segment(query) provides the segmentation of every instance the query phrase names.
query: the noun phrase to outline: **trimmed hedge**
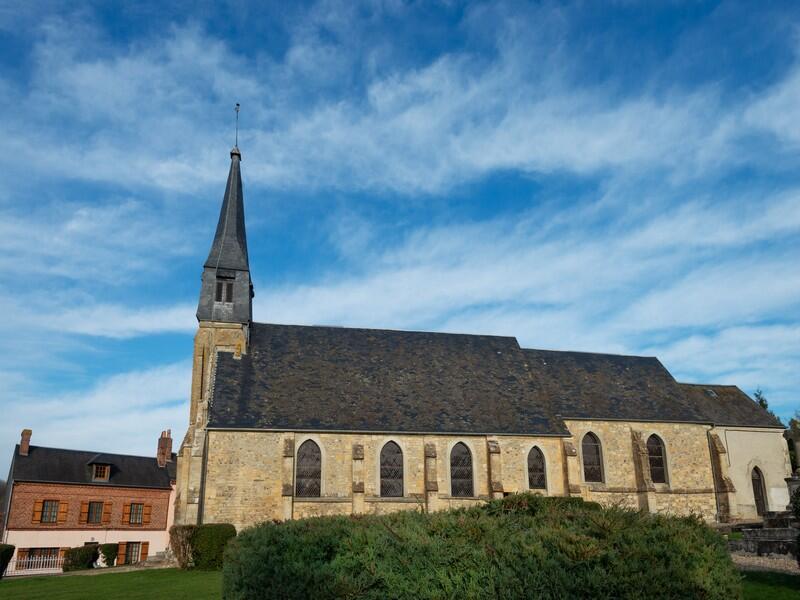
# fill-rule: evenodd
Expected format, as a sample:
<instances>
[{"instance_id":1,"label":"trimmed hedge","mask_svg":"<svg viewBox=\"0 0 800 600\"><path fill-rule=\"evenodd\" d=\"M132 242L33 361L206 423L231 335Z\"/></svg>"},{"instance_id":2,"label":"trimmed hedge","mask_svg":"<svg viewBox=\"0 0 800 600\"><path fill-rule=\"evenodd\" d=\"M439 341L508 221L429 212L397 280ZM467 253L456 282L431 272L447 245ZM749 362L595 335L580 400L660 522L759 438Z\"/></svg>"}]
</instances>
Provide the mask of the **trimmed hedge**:
<instances>
[{"instance_id":1,"label":"trimmed hedge","mask_svg":"<svg viewBox=\"0 0 800 600\"><path fill-rule=\"evenodd\" d=\"M181 569L188 569L192 564L192 539L197 528L197 525L173 525L170 529L169 533L170 541L170 546L178 564Z\"/></svg>"},{"instance_id":2,"label":"trimmed hedge","mask_svg":"<svg viewBox=\"0 0 800 600\"><path fill-rule=\"evenodd\" d=\"M62 570L65 572L79 570L84 570L92 568L99 555L99 548L97 544L91 544L89 545L81 546L67 549L64 556L64 560Z\"/></svg>"},{"instance_id":3,"label":"trimmed hedge","mask_svg":"<svg viewBox=\"0 0 800 600\"><path fill-rule=\"evenodd\" d=\"M608 598L686 598L725 599L741 597L741 582L722 537L697 518L654 515L618 508L602 508L592 503L522 494L467 509L432 513L404 512L381 516L325 517L278 523L265 523L241 532L227 547L223 572L223 596L228 599L273 598L318 598L412 599L457 598L494 599L587 597Z\"/></svg>"},{"instance_id":4,"label":"trimmed hedge","mask_svg":"<svg viewBox=\"0 0 800 600\"><path fill-rule=\"evenodd\" d=\"M232 524L223 523L219 524L205 524L198 526L191 540L191 554L194 568L209 570L217 570L223 567L223 553L229 540L236 537L236 529Z\"/></svg>"},{"instance_id":5,"label":"trimmed hedge","mask_svg":"<svg viewBox=\"0 0 800 600\"><path fill-rule=\"evenodd\" d=\"M107 567L113 567L118 554L119 547L119 543L107 543L99 545L99 552L102 556Z\"/></svg>"},{"instance_id":6,"label":"trimmed hedge","mask_svg":"<svg viewBox=\"0 0 800 600\"><path fill-rule=\"evenodd\" d=\"M0 579L2 579L4 573L7 567L10 562L15 550L15 546L8 544L0 544Z\"/></svg>"},{"instance_id":7,"label":"trimmed hedge","mask_svg":"<svg viewBox=\"0 0 800 600\"><path fill-rule=\"evenodd\" d=\"M236 528L231 524L224 523L222 524L187 525L178 525L170 527L170 545L180 568L185 569L193 567L206 570L216 570L221 568L223 563L223 552L228 541L236 535Z\"/></svg>"}]
</instances>

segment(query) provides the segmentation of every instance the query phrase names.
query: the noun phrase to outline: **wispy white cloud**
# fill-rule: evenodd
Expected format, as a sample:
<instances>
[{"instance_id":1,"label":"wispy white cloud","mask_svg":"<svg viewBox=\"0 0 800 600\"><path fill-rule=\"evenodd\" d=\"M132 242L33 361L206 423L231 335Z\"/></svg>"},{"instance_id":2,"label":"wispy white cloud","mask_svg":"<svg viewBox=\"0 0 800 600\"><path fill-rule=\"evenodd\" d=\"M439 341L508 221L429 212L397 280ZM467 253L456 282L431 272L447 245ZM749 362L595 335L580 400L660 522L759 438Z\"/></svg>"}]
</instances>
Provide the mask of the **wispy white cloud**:
<instances>
[{"instance_id":1,"label":"wispy white cloud","mask_svg":"<svg viewBox=\"0 0 800 600\"><path fill-rule=\"evenodd\" d=\"M627 173L656 168L678 178L697 177L726 165L761 162L762 155L740 140L760 131L772 132L778 140L793 143L790 111L779 110L796 96L797 66L778 84L735 103L724 103L715 85L662 93L644 88L622 96L613 87L602 84L576 86L570 77L574 67L560 46L546 43L563 24L550 7L513 17L500 9L490 17L496 26L493 56L487 57L456 49L423 64L391 69L399 49L362 46L347 28L357 27L357 12L340 5L319 7L289 31L290 46L278 60L270 56L243 57L197 25L175 27L152 39L119 47L102 40L89 21L49 20L40 29L29 87L18 92L37 112L18 122L1 122L3 156L22 158L53 175L134 186L144 184L171 190L197 189L215 181L219 147L230 141L230 124L223 120L234 97L244 104L242 136L248 177L252 183L290 189L322 187L415 193L439 193L497 170L510 169L524 172ZM54 120L77 135L52 137ZM364 76L358 85L346 86L348 71ZM364 53L371 53L378 66L369 70L363 67ZM324 40L322 29L338 34L336 44Z\"/></svg>"},{"instance_id":2,"label":"wispy white cloud","mask_svg":"<svg viewBox=\"0 0 800 600\"><path fill-rule=\"evenodd\" d=\"M7 442L18 441L21 428L31 428L34 432L32 441L34 445L127 453L154 456L159 432L171 427L179 444L188 419L188 402L191 368L189 360L153 368L120 373L99 380L87 390L48 395L25 395L17 397L15 402L4 404L3 411L4 417L0 423L0 438ZM3 462L11 456L4 451L2 458Z\"/></svg>"}]
</instances>

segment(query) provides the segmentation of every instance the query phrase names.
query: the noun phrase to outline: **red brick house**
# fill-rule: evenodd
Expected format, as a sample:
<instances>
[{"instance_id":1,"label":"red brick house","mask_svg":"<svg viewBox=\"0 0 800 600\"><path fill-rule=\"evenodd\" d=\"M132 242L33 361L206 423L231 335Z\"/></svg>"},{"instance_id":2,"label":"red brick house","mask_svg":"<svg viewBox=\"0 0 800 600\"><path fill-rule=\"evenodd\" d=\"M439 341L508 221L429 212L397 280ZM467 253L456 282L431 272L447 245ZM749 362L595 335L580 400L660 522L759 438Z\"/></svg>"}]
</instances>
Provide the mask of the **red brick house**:
<instances>
[{"instance_id":1,"label":"red brick house","mask_svg":"<svg viewBox=\"0 0 800 600\"><path fill-rule=\"evenodd\" d=\"M172 440L168 431L162 432L155 457L146 457L51 448L30 445L31 430L24 430L13 457L3 504L5 515L2 532L2 541L17 547L11 562L15 570L57 568L66 548L93 543L119 543L117 565L145 561L149 556L167 549L168 531L172 524L175 483L175 454L171 452Z\"/></svg>"}]
</instances>

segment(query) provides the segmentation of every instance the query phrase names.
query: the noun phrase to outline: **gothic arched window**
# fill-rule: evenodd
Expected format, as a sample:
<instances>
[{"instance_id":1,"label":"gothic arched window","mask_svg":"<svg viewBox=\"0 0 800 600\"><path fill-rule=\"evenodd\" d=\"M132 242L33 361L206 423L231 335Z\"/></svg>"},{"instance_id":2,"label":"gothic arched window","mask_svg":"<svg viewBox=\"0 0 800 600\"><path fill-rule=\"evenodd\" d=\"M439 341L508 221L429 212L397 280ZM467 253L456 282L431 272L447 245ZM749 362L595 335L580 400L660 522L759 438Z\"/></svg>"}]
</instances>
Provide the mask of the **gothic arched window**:
<instances>
[{"instance_id":1,"label":"gothic arched window","mask_svg":"<svg viewBox=\"0 0 800 600\"><path fill-rule=\"evenodd\" d=\"M582 450L584 477L584 481L592 483L603 483L602 451L600 442L595 434L589 432L584 437L582 443Z\"/></svg>"},{"instance_id":2,"label":"gothic arched window","mask_svg":"<svg viewBox=\"0 0 800 600\"><path fill-rule=\"evenodd\" d=\"M648 438L646 445L647 447L651 478L654 483L667 483L666 463L665 450L663 442L657 435L653 434Z\"/></svg>"},{"instance_id":3,"label":"gothic arched window","mask_svg":"<svg viewBox=\"0 0 800 600\"><path fill-rule=\"evenodd\" d=\"M455 497L471 497L474 495L473 482L472 457L469 449L464 443L458 442L451 451L450 460L451 495Z\"/></svg>"},{"instance_id":4,"label":"gothic arched window","mask_svg":"<svg viewBox=\"0 0 800 600\"><path fill-rule=\"evenodd\" d=\"M383 447L380 454L380 495L383 497L403 497L403 457L401 448L394 441L389 441Z\"/></svg>"},{"instance_id":5,"label":"gothic arched window","mask_svg":"<svg viewBox=\"0 0 800 600\"><path fill-rule=\"evenodd\" d=\"M319 447L313 440L306 440L299 448L297 454L296 483L296 496L301 497L320 497L321 493L321 452Z\"/></svg>"},{"instance_id":6,"label":"gothic arched window","mask_svg":"<svg viewBox=\"0 0 800 600\"><path fill-rule=\"evenodd\" d=\"M538 447L533 447L529 452L527 461L528 465L528 483L530 489L546 489L546 483L545 462L543 453Z\"/></svg>"}]
</instances>

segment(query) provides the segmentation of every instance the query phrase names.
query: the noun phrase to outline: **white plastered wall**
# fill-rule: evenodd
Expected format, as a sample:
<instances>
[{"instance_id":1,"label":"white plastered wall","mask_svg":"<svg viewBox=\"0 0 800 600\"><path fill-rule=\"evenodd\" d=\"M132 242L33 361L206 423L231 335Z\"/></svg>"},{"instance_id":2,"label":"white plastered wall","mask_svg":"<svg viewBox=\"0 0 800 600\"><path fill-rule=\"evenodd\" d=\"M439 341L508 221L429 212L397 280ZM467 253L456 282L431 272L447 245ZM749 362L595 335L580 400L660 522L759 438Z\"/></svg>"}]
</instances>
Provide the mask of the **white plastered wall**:
<instances>
[{"instance_id":1,"label":"white plastered wall","mask_svg":"<svg viewBox=\"0 0 800 600\"><path fill-rule=\"evenodd\" d=\"M789 501L788 490L785 480L791 473L788 448L781 429L767 429L727 427L718 427L714 429L727 448L727 457L729 468L729 475L736 489L735 519L748 519L757 517L751 477L752 469L757 466L764 476L768 511L785 511Z\"/></svg>"}]
</instances>

